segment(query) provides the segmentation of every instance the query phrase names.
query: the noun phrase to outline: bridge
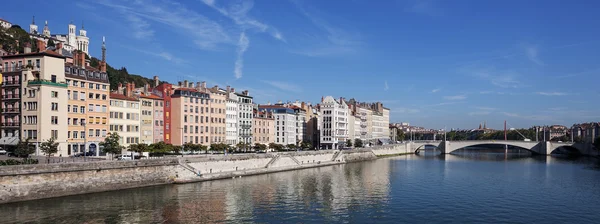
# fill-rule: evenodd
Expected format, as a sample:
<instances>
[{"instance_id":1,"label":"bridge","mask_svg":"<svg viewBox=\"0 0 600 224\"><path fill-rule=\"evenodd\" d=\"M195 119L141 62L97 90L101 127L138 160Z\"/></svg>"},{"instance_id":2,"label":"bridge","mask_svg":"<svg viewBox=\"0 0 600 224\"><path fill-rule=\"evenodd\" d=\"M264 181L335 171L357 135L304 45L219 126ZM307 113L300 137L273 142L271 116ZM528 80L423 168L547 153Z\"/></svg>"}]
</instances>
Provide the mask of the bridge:
<instances>
[{"instance_id":1,"label":"bridge","mask_svg":"<svg viewBox=\"0 0 600 224\"><path fill-rule=\"evenodd\" d=\"M600 150L596 149L592 144L588 143L562 142L555 142L545 141L537 142L533 141L497 140L470 140L468 141L416 141L405 143L409 149L416 153L425 148L425 146L432 146L437 148L441 153L448 154L462 148L480 145L505 145L517 147L530 151L535 154L548 155L562 147L575 150L582 155L591 156L600 156Z\"/></svg>"}]
</instances>

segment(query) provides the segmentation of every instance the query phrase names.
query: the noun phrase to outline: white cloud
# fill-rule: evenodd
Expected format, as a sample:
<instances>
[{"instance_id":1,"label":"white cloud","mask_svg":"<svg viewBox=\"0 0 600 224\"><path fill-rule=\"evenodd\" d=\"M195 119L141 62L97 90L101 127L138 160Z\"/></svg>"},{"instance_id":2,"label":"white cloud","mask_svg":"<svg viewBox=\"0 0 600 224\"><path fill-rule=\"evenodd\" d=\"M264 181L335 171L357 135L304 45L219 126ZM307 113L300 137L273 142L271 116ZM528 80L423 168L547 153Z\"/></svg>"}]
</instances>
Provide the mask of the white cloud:
<instances>
[{"instance_id":1,"label":"white cloud","mask_svg":"<svg viewBox=\"0 0 600 224\"><path fill-rule=\"evenodd\" d=\"M536 92L536 94L546 96L563 96L570 95L569 93L559 92Z\"/></svg>"},{"instance_id":2,"label":"white cloud","mask_svg":"<svg viewBox=\"0 0 600 224\"><path fill-rule=\"evenodd\" d=\"M313 40L313 42L309 44L304 44L297 49L290 52L307 56L316 57L332 55L343 55L356 52L356 48L363 43L358 40L358 33L348 31L338 27L336 27L307 10L297 1L292 1L303 15L324 33L322 34L308 35L308 37L301 39L306 40ZM313 46L306 46L311 45Z\"/></svg>"},{"instance_id":3,"label":"white cloud","mask_svg":"<svg viewBox=\"0 0 600 224\"><path fill-rule=\"evenodd\" d=\"M230 36L219 24L196 12L190 10L185 6L179 3L168 1L158 3L142 0L135 1L131 3L125 3L120 1L102 0L93 2L95 3L118 10L125 15L132 15L141 19L144 19L165 25L173 31L180 33L183 37L191 38L193 43L198 47L205 50L210 50L215 48L220 44L232 44Z\"/></svg>"},{"instance_id":4,"label":"white cloud","mask_svg":"<svg viewBox=\"0 0 600 224\"><path fill-rule=\"evenodd\" d=\"M384 91L390 90L389 89L389 88L387 80L385 81L384 82Z\"/></svg>"},{"instance_id":5,"label":"white cloud","mask_svg":"<svg viewBox=\"0 0 600 224\"><path fill-rule=\"evenodd\" d=\"M436 89L431 90L431 93L436 93L442 90L439 88L438 88Z\"/></svg>"},{"instance_id":6,"label":"white cloud","mask_svg":"<svg viewBox=\"0 0 600 224\"><path fill-rule=\"evenodd\" d=\"M470 67L466 67L459 70L459 72L490 82L492 85L497 86L503 88L516 88L523 87L526 86L517 79L519 75L518 73L510 71L498 71L492 68L482 68ZM486 91L482 94L487 94L491 93L490 91Z\"/></svg>"},{"instance_id":7,"label":"white cloud","mask_svg":"<svg viewBox=\"0 0 600 224\"><path fill-rule=\"evenodd\" d=\"M294 92L300 92L302 91L300 87L294 84L289 83L280 81L264 80L262 82L266 83L272 86L282 90Z\"/></svg>"},{"instance_id":8,"label":"white cloud","mask_svg":"<svg viewBox=\"0 0 600 224\"><path fill-rule=\"evenodd\" d=\"M475 106L477 107L473 107L478 110L491 111L495 110L498 108L487 107Z\"/></svg>"},{"instance_id":9,"label":"white cloud","mask_svg":"<svg viewBox=\"0 0 600 224\"><path fill-rule=\"evenodd\" d=\"M528 59L536 64L540 65L544 65L544 64L541 60L538 55L538 50L536 46L526 46L525 48L525 52Z\"/></svg>"},{"instance_id":10,"label":"white cloud","mask_svg":"<svg viewBox=\"0 0 600 224\"><path fill-rule=\"evenodd\" d=\"M467 114L470 116L476 116L487 115L491 114L491 111L474 111L476 112L471 112Z\"/></svg>"},{"instance_id":11,"label":"white cloud","mask_svg":"<svg viewBox=\"0 0 600 224\"><path fill-rule=\"evenodd\" d=\"M283 36L277 29L257 20L251 18L246 14L252 9L254 5L254 1L241 1L235 2L231 4L227 7L220 7L215 4L215 0L201 0L203 3L217 11L224 16L230 19L245 30L248 29L253 29L257 30L261 32L269 32L275 39L286 42Z\"/></svg>"},{"instance_id":12,"label":"white cloud","mask_svg":"<svg viewBox=\"0 0 600 224\"><path fill-rule=\"evenodd\" d=\"M456 95L452 96L444 96L443 98L447 100L463 100L467 98L467 96L465 95Z\"/></svg>"},{"instance_id":13,"label":"white cloud","mask_svg":"<svg viewBox=\"0 0 600 224\"><path fill-rule=\"evenodd\" d=\"M153 37L155 31L151 29L150 25L147 21L142 19L139 17L132 14L126 14L125 17L129 24L133 32L132 35L134 38L144 40L151 39L149 38Z\"/></svg>"},{"instance_id":14,"label":"white cloud","mask_svg":"<svg viewBox=\"0 0 600 224\"><path fill-rule=\"evenodd\" d=\"M243 66L243 56L245 52L249 46L249 39L246 37L245 32L241 32L239 40L238 43L237 54L237 58L235 62L234 73L236 79L238 79L242 77L243 73L242 74Z\"/></svg>"}]
</instances>

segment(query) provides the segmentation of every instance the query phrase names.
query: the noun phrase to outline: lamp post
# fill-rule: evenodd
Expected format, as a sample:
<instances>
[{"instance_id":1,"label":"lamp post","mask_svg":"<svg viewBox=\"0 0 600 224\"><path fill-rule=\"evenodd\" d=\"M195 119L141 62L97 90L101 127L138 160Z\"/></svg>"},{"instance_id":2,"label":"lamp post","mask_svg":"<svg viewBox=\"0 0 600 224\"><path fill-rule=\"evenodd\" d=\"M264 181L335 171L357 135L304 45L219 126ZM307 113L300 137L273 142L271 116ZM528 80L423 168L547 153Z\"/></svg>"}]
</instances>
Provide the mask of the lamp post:
<instances>
[{"instance_id":1,"label":"lamp post","mask_svg":"<svg viewBox=\"0 0 600 224\"><path fill-rule=\"evenodd\" d=\"M87 161L87 149L86 151L87 145L87 122L85 121L82 122L84 126L84 147L83 151L84 155L84 161Z\"/></svg>"}]
</instances>

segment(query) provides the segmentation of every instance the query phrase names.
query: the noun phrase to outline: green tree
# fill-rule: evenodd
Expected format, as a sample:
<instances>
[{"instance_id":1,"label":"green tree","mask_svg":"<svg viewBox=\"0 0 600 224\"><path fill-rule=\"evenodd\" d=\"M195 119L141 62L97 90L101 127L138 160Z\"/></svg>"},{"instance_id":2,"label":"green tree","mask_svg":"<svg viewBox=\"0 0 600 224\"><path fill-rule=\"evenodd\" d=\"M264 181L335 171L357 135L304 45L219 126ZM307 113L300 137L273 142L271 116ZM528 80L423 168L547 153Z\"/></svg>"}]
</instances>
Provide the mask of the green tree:
<instances>
[{"instance_id":1,"label":"green tree","mask_svg":"<svg viewBox=\"0 0 600 224\"><path fill-rule=\"evenodd\" d=\"M183 145L183 150L192 152L192 153L197 150L197 149L196 145L191 142L188 142Z\"/></svg>"},{"instance_id":2,"label":"green tree","mask_svg":"<svg viewBox=\"0 0 600 224\"><path fill-rule=\"evenodd\" d=\"M180 154L182 150L182 146L172 146L171 148L174 153L176 154Z\"/></svg>"},{"instance_id":3,"label":"green tree","mask_svg":"<svg viewBox=\"0 0 600 224\"><path fill-rule=\"evenodd\" d=\"M107 137L105 138L104 142L101 142L100 145L103 146L103 151L111 154L111 156L115 154L120 154L124 147L119 144L121 137L115 132L111 132L113 133L108 133Z\"/></svg>"},{"instance_id":4,"label":"green tree","mask_svg":"<svg viewBox=\"0 0 600 224\"><path fill-rule=\"evenodd\" d=\"M41 143L40 148L40 149L48 158L52 156L53 154L57 153L59 144L60 143L56 142L54 138L50 138L45 142Z\"/></svg>"},{"instance_id":5,"label":"green tree","mask_svg":"<svg viewBox=\"0 0 600 224\"><path fill-rule=\"evenodd\" d=\"M352 147L353 145L352 140L351 139L347 139L346 143L346 147Z\"/></svg>"},{"instance_id":6,"label":"green tree","mask_svg":"<svg viewBox=\"0 0 600 224\"><path fill-rule=\"evenodd\" d=\"M141 155L143 151L144 152L145 152L149 151L150 147L146 144L142 143L138 144L133 144L129 145L129 151L132 151L137 153Z\"/></svg>"},{"instance_id":7,"label":"green tree","mask_svg":"<svg viewBox=\"0 0 600 224\"><path fill-rule=\"evenodd\" d=\"M312 148L312 144L308 142L304 141L302 142L301 143L301 148L304 149L310 149Z\"/></svg>"},{"instance_id":8,"label":"green tree","mask_svg":"<svg viewBox=\"0 0 600 224\"><path fill-rule=\"evenodd\" d=\"M18 157L23 157L28 158L30 154L34 153L35 151L35 147L29 143L30 139L28 138L24 141L19 140L19 141L16 148L14 152Z\"/></svg>"},{"instance_id":9,"label":"green tree","mask_svg":"<svg viewBox=\"0 0 600 224\"><path fill-rule=\"evenodd\" d=\"M354 141L354 145L356 148L360 148L363 147L363 143L361 139L356 138Z\"/></svg>"},{"instance_id":10,"label":"green tree","mask_svg":"<svg viewBox=\"0 0 600 224\"><path fill-rule=\"evenodd\" d=\"M50 47L55 47L55 44L53 40L51 39L49 39L47 43L47 46Z\"/></svg>"},{"instance_id":11,"label":"green tree","mask_svg":"<svg viewBox=\"0 0 600 224\"><path fill-rule=\"evenodd\" d=\"M396 136L398 141L404 141L406 137L406 135L403 130L398 129L397 132L397 136Z\"/></svg>"},{"instance_id":12,"label":"green tree","mask_svg":"<svg viewBox=\"0 0 600 224\"><path fill-rule=\"evenodd\" d=\"M267 145L259 143L255 144L253 148L258 151L263 151L267 149Z\"/></svg>"}]
</instances>

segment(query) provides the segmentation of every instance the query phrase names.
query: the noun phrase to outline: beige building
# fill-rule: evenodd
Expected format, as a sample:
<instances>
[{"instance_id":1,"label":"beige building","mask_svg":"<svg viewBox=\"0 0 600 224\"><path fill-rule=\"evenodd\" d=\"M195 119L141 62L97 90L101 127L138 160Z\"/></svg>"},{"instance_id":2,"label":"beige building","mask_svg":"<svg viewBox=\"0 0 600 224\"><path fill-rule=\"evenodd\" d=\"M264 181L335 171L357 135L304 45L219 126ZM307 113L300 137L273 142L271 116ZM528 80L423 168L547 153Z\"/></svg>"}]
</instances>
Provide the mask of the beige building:
<instances>
[{"instance_id":1,"label":"beige building","mask_svg":"<svg viewBox=\"0 0 600 224\"><path fill-rule=\"evenodd\" d=\"M211 125L210 129L211 137L211 143L226 143L226 113L227 91L216 86L210 89L210 102L211 100L210 109L210 119Z\"/></svg>"},{"instance_id":2,"label":"beige building","mask_svg":"<svg viewBox=\"0 0 600 224\"><path fill-rule=\"evenodd\" d=\"M182 84L189 87L184 87L176 88L171 96L171 137L171 143L174 145L181 145L185 143L202 144L207 146L211 144L209 131L211 127L210 118L210 94L198 89L205 89L204 85L197 86L196 89L186 81Z\"/></svg>"},{"instance_id":3,"label":"beige building","mask_svg":"<svg viewBox=\"0 0 600 224\"><path fill-rule=\"evenodd\" d=\"M66 82L68 86L67 93L68 103L67 108L68 116L67 120L68 126L67 138L69 155L85 152L92 152L96 155L104 155L100 149L100 143L105 139L108 129L109 106L110 100L109 98L110 92L109 82L107 73L92 67L86 64L84 53L75 53L73 63L65 63L65 72Z\"/></svg>"},{"instance_id":4,"label":"beige building","mask_svg":"<svg viewBox=\"0 0 600 224\"><path fill-rule=\"evenodd\" d=\"M22 114L21 139L31 139L30 142L36 144L36 154L40 155L42 154L39 150L39 144L52 138L59 143L58 151L55 156L67 156L69 153L67 146L67 106L68 102L67 97L67 85L65 81L65 58L51 50L39 53L28 53L3 57L3 62L12 64L14 60L21 61L14 64L27 63L30 67L24 66L21 72L21 88L20 95L23 107Z\"/></svg>"},{"instance_id":5,"label":"beige building","mask_svg":"<svg viewBox=\"0 0 600 224\"><path fill-rule=\"evenodd\" d=\"M275 142L275 124L274 117L272 112L267 112L264 110L260 111L254 108L253 115L253 123L254 143L267 144Z\"/></svg>"},{"instance_id":6,"label":"beige building","mask_svg":"<svg viewBox=\"0 0 600 224\"><path fill-rule=\"evenodd\" d=\"M148 144L152 144L154 141L154 129L153 124L154 118L153 114L154 108L154 100L144 95L141 95L139 101L140 99L140 109L141 113L140 118L141 118L140 127L140 143Z\"/></svg>"},{"instance_id":7,"label":"beige building","mask_svg":"<svg viewBox=\"0 0 600 224\"><path fill-rule=\"evenodd\" d=\"M109 130L111 132L116 132L121 138L120 142L122 146L127 147L131 144L135 144L140 143L140 113L141 109L139 99L133 97L132 91L134 87L132 83L126 83L125 94L120 93L123 89L120 83L117 92L110 93L110 111L109 115L110 119Z\"/></svg>"}]
</instances>

